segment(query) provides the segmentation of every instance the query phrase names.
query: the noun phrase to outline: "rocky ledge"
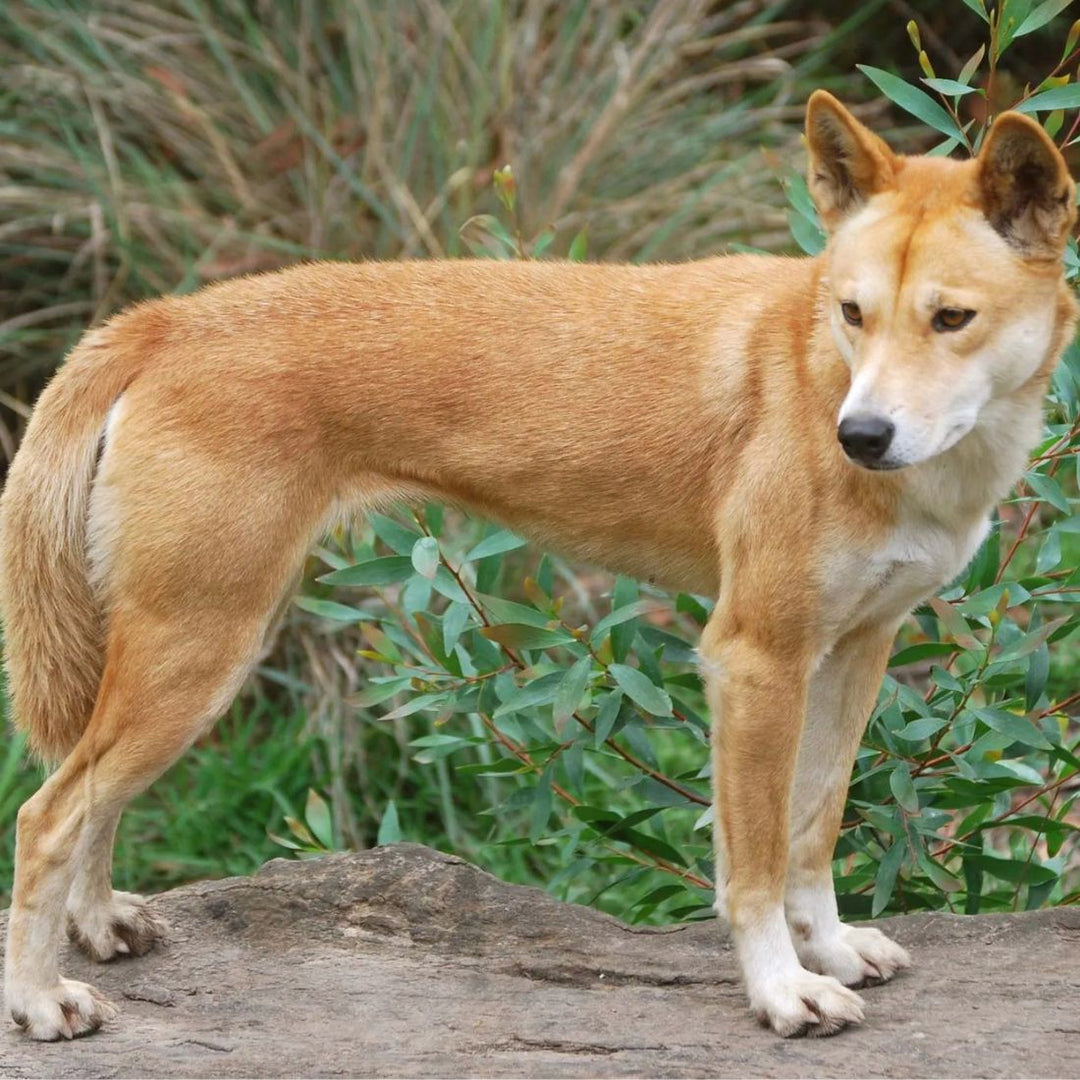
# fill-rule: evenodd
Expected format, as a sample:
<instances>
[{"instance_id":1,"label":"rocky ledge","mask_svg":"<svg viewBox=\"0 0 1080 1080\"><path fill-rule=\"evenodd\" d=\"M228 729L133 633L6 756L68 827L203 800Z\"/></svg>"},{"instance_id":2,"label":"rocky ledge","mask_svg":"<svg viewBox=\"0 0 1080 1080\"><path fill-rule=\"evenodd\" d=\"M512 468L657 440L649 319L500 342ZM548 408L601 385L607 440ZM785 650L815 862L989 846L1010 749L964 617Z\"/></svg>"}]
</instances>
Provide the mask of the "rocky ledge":
<instances>
[{"instance_id":1,"label":"rocky ledge","mask_svg":"<svg viewBox=\"0 0 1080 1080\"><path fill-rule=\"evenodd\" d=\"M72 948L65 957L64 974L92 982L121 1007L121 1017L95 1036L66 1044L32 1044L9 1023L0 1028L0 1077L448 1076L867 1077L1080 1076L1080 907L1004 916L920 915L887 920L880 925L912 952L915 967L886 986L866 990L867 1022L832 1039L782 1041L757 1026L745 1007L729 942L715 923L660 929L631 927L590 909L561 903L539 890L505 884L459 859L416 845L403 845L303 862L275 860L251 878L193 884L159 896L152 903L171 925L166 944L146 957L95 966Z\"/></svg>"}]
</instances>

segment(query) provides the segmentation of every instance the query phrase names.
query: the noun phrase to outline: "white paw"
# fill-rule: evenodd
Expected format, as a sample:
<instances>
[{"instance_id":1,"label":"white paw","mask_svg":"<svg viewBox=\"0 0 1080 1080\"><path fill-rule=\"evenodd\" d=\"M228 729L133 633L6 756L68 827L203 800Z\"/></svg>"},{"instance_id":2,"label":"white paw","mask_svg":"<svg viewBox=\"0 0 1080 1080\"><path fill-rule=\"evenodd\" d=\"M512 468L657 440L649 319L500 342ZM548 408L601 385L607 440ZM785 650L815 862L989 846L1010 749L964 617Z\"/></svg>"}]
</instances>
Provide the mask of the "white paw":
<instances>
[{"instance_id":1,"label":"white paw","mask_svg":"<svg viewBox=\"0 0 1080 1080\"><path fill-rule=\"evenodd\" d=\"M809 970L831 976L848 987L874 986L886 982L899 971L910 966L911 961L907 951L876 929L838 924L835 933L827 936L819 935L801 939L797 931L793 935L800 962Z\"/></svg>"},{"instance_id":2,"label":"white paw","mask_svg":"<svg viewBox=\"0 0 1080 1080\"><path fill-rule=\"evenodd\" d=\"M81 982L61 978L56 986L46 990L37 989L23 992L8 989L7 1004L13 1020L33 1039L43 1041L78 1038L95 1032L106 1022L116 1016L117 1009L91 986Z\"/></svg>"},{"instance_id":3,"label":"white paw","mask_svg":"<svg viewBox=\"0 0 1080 1080\"><path fill-rule=\"evenodd\" d=\"M141 956L148 952L166 931L166 923L152 911L141 896L123 892L114 892L110 903L79 911L68 912L68 935L92 960L105 961L123 955Z\"/></svg>"},{"instance_id":4,"label":"white paw","mask_svg":"<svg viewBox=\"0 0 1080 1080\"><path fill-rule=\"evenodd\" d=\"M864 1017L863 1004L860 997L835 979L801 970L795 974L749 989L750 1005L759 1021L783 1037L834 1035L848 1025L861 1022Z\"/></svg>"}]
</instances>

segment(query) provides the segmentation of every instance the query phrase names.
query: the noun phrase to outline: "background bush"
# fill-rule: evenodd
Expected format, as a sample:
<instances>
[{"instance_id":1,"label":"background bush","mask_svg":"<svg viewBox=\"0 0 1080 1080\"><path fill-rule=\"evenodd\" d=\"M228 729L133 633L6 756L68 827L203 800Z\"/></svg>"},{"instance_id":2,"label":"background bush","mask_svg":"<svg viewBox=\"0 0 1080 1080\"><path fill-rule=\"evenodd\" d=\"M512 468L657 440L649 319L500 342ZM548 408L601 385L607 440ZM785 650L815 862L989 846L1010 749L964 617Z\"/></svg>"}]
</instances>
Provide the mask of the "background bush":
<instances>
[{"instance_id":1,"label":"background bush","mask_svg":"<svg viewBox=\"0 0 1080 1080\"><path fill-rule=\"evenodd\" d=\"M309 257L355 258L448 255L680 258L744 246L819 250L821 234L799 177L802 104L814 85L827 85L911 149L974 149L988 115L1020 101L1065 145L1077 139L1076 37L1062 3L1010 3L988 14L976 0L920 7L872 2L831 23L808 4L756 2L295 4L196 0L152 5L25 0L0 11L0 304L0 449L10 458L32 395L82 328L129 300ZM248 871L273 854L414 839L459 852L500 874L643 921L703 916L710 900L707 719L691 652L709 601L665 594L537 553L506 532L431 507L374 518L316 551L286 635L225 721L126 815L115 867L120 887L155 888L195 877ZM1077 901L1077 674L1079 357L1074 346L1054 377L1046 438L1027 477L969 570L906 625L858 761L836 865L843 911L862 915L937 906L967 912ZM8 822L38 780L11 739L0 762L0 821ZM10 880L11 827L0 840L3 880Z\"/></svg>"}]
</instances>

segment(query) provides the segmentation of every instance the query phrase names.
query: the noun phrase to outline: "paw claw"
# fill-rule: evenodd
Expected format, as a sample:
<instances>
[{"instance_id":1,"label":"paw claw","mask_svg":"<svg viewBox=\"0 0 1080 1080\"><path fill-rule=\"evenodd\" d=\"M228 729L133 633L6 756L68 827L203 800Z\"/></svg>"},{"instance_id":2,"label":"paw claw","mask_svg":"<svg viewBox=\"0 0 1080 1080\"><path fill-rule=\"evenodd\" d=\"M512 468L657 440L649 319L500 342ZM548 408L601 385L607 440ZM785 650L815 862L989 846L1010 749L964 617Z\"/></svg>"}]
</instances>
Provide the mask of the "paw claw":
<instances>
[{"instance_id":1,"label":"paw claw","mask_svg":"<svg viewBox=\"0 0 1080 1080\"><path fill-rule=\"evenodd\" d=\"M111 904L85 913L73 913L69 915L68 933L71 939L91 958L100 961L107 961L120 956L142 956L149 952L164 935L167 928L163 920L153 912L142 897L130 893L114 892Z\"/></svg>"},{"instance_id":2,"label":"paw claw","mask_svg":"<svg viewBox=\"0 0 1080 1080\"><path fill-rule=\"evenodd\" d=\"M898 972L911 964L907 951L874 928L837 925L835 931L827 936L819 934L805 938L796 944L800 960L807 969L836 979L848 988L857 989L876 986L888 981Z\"/></svg>"},{"instance_id":3,"label":"paw claw","mask_svg":"<svg viewBox=\"0 0 1080 1080\"><path fill-rule=\"evenodd\" d=\"M22 999L19 1005L11 1007L10 1012L13 1020L29 1037L38 1041L53 1041L83 1037L99 1030L103 1024L116 1016L116 1008L95 989L87 984L62 978L53 989L13 993Z\"/></svg>"},{"instance_id":4,"label":"paw claw","mask_svg":"<svg viewBox=\"0 0 1080 1080\"><path fill-rule=\"evenodd\" d=\"M848 1025L861 1022L864 1016L861 998L832 978L800 970L794 975L767 986L751 990L751 999L757 1018L783 1037L794 1038L806 1036L813 1037L829 1036L838 1032Z\"/></svg>"}]
</instances>

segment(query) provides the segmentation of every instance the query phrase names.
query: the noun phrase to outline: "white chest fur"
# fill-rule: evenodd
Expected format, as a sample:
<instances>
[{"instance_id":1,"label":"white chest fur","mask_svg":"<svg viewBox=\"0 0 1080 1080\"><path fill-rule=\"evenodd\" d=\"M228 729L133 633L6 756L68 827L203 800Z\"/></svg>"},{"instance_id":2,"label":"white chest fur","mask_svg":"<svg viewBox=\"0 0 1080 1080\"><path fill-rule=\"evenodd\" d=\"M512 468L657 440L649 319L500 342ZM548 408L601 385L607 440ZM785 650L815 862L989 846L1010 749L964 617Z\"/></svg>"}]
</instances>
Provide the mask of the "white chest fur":
<instances>
[{"instance_id":1,"label":"white chest fur","mask_svg":"<svg viewBox=\"0 0 1080 1080\"><path fill-rule=\"evenodd\" d=\"M973 525L951 530L937 521L910 521L899 524L880 548L868 551L848 550L833 553L823 567L822 594L826 624L836 637L866 621L879 624L900 619L913 607L952 580L969 562L986 536L990 520L982 517Z\"/></svg>"},{"instance_id":2,"label":"white chest fur","mask_svg":"<svg viewBox=\"0 0 1080 1080\"><path fill-rule=\"evenodd\" d=\"M1033 394L1021 393L1016 398L989 402L974 430L948 451L911 470L900 501L896 523L876 548L835 546L823 563L821 584L825 624L834 636L824 646L828 650L838 637L862 623L896 621L959 574L979 548L988 531L990 512L1021 476L1031 447L1038 441L1042 424L1040 399Z\"/></svg>"}]
</instances>

